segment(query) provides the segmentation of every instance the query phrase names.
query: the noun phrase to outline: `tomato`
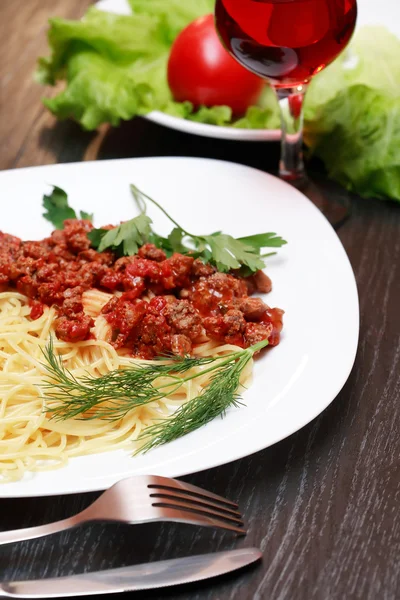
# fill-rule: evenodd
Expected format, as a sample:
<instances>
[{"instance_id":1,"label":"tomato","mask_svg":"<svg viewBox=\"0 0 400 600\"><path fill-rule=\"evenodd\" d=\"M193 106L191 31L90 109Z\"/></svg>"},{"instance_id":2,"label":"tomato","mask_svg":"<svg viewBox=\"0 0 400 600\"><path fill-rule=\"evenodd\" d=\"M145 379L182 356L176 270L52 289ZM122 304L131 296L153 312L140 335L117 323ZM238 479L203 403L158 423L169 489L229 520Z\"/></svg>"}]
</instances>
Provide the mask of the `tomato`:
<instances>
[{"instance_id":1,"label":"tomato","mask_svg":"<svg viewBox=\"0 0 400 600\"><path fill-rule=\"evenodd\" d=\"M231 107L234 114L238 116L244 114L249 106L257 103L262 90L265 84L263 80L245 69L229 54L220 41L216 31L212 14L197 19L187 26L177 37L172 47L168 64L168 82L175 101L189 101L197 107L204 105L209 107L217 105L226 105Z\"/></svg>"}]
</instances>

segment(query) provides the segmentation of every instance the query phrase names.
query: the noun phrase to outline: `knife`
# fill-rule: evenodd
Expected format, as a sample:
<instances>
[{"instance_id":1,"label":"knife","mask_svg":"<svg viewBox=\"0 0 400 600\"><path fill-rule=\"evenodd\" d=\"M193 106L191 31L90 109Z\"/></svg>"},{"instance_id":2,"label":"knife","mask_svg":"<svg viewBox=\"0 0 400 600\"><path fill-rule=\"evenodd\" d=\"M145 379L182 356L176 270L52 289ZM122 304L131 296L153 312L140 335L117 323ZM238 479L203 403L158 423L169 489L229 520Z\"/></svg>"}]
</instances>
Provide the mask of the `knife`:
<instances>
[{"instance_id":1,"label":"knife","mask_svg":"<svg viewBox=\"0 0 400 600\"><path fill-rule=\"evenodd\" d=\"M0 583L0 597L13 598L55 598L145 590L153 589L199 581L234 571L261 559L262 554L256 547L243 549L199 555L107 570L64 577L37 580L4 582Z\"/></svg>"}]
</instances>

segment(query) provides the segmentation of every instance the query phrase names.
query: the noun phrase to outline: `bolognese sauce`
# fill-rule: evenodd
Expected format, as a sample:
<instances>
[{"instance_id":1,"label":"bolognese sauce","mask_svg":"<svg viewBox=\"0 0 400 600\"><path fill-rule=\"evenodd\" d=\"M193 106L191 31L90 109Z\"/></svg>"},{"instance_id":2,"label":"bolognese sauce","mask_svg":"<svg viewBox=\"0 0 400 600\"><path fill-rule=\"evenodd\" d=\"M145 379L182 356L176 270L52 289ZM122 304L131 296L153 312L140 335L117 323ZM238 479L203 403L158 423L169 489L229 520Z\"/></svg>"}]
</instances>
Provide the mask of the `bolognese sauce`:
<instances>
[{"instance_id":1,"label":"bolognese sauce","mask_svg":"<svg viewBox=\"0 0 400 600\"><path fill-rule=\"evenodd\" d=\"M153 244L144 244L134 256L119 258L113 251L99 252L91 248L87 234L92 228L90 221L71 219L65 221L63 230L57 230L41 241L24 241L5 233L0 233L0 291L15 288L30 299L30 318L35 320L43 314L44 306L55 306L57 310L55 333L59 339L69 342L88 340L93 336L94 320L84 312L83 292L95 288L114 294L101 311L111 329L111 342L115 348L128 348L133 356L148 359L167 353L182 355L191 354L194 345L207 338L245 348L267 338L271 346L279 344L283 311L278 308L270 308L259 297L250 297L254 292L270 292L271 282L262 270L245 279L234 273L220 273L213 266L191 256L175 253L169 257Z\"/></svg>"}]
</instances>

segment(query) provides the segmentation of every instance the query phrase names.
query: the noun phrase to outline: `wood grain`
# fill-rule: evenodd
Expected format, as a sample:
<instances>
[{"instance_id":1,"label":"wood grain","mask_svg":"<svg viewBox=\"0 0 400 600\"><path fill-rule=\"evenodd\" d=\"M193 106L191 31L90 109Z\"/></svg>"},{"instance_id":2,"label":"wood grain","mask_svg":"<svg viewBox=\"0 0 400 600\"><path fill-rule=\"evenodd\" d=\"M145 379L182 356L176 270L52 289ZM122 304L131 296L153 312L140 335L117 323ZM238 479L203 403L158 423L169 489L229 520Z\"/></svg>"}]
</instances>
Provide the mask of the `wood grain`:
<instances>
[{"instance_id":1,"label":"wood grain","mask_svg":"<svg viewBox=\"0 0 400 600\"><path fill-rule=\"evenodd\" d=\"M92 134L82 134L75 124L65 123L55 126L55 119L44 107L40 101L41 97L53 93L34 82L33 78L37 57L48 54L46 35L48 18L58 16L66 18L78 18L84 14L86 8L92 2L85 0L0 0L0 20L3 31L0 64L0 164L2 169L58 162L64 156L66 141L71 138L78 161L85 149Z\"/></svg>"},{"instance_id":2,"label":"wood grain","mask_svg":"<svg viewBox=\"0 0 400 600\"><path fill-rule=\"evenodd\" d=\"M93 525L45 539L0 548L1 578L25 578L67 574L215 550L254 545L263 548L263 564L248 571L198 585L137 595L134 598L167 598L198 600L263 600L394 600L400 597L400 513L400 361L400 213L397 205L352 197L327 180L317 162L308 166L326 198L350 198L353 213L339 233L356 275L360 297L361 319L360 343L355 366L349 380L333 404L313 422L289 438L264 451L225 466L190 476L187 480L237 500L246 518L249 532L246 538L239 540L225 533L179 525L152 525L136 527ZM82 132L74 123L56 123L39 102L43 92L31 79L36 56L46 52L45 31L49 15L79 17L90 2L81 0L0 0L0 21L13 34L3 38L0 68L1 94L0 169L83 159L93 136ZM240 143L203 139L164 129L139 118L107 134L99 150L99 158L162 155L204 156L230 160L274 172L277 167L279 150L276 144ZM0 500L0 528L7 529L38 524L70 515L87 505L97 495L83 494L73 496L18 500Z\"/></svg>"}]
</instances>

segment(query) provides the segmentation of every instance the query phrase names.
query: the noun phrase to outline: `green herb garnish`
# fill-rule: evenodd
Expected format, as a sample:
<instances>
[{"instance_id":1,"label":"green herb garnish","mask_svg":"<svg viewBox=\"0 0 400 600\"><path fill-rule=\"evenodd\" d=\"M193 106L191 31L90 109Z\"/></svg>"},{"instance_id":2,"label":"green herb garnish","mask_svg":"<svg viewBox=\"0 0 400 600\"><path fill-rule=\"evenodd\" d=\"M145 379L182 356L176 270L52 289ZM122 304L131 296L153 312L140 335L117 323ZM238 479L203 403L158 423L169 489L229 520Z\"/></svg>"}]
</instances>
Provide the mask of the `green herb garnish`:
<instances>
[{"instance_id":1,"label":"green herb garnish","mask_svg":"<svg viewBox=\"0 0 400 600\"><path fill-rule=\"evenodd\" d=\"M48 195L44 195L42 204L46 211L42 216L52 223L56 229L62 229L65 220L78 218L75 211L68 203L68 195L64 190L57 186L53 186L53 191ZM93 215L80 210L80 218L92 221Z\"/></svg>"},{"instance_id":2,"label":"green herb garnish","mask_svg":"<svg viewBox=\"0 0 400 600\"><path fill-rule=\"evenodd\" d=\"M137 253L139 248L147 241L151 232L151 219L142 213L141 215L123 223L119 226L109 230L101 229L94 229L87 234L93 246L100 252L111 248L114 252L125 255L133 255Z\"/></svg>"},{"instance_id":3,"label":"green herb garnish","mask_svg":"<svg viewBox=\"0 0 400 600\"><path fill-rule=\"evenodd\" d=\"M240 385L240 377L245 367L253 357L254 353L266 346L269 342L265 340L245 350L239 351L226 356L223 360L217 359L218 363L212 368L213 374L209 385L204 388L201 394L178 408L171 417L161 420L146 428L140 435L138 439L144 442L138 452L146 452L156 447L172 441L197 429L219 416L223 417L229 407L237 407L242 404L238 389Z\"/></svg>"},{"instance_id":4,"label":"green herb garnish","mask_svg":"<svg viewBox=\"0 0 400 600\"><path fill-rule=\"evenodd\" d=\"M112 230L96 229L88 234L93 246L101 252L108 248L121 254L130 255L135 254L139 246L146 242L151 242L165 251L167 255L177 252L191 255L216 266L219 271L224 272L246 268L249 274L264 268L265 264L261 252L264 247L279 247L287 243L284 239L271 232L236 239L230 235L220 232L216 232L209 235L196 235L187 231L172 218L160 204L132 184L131 191L141 211L139 216L126 222ZM167 237L163 237L154 232L151 228L152 221L146 215L146 201L153 203L176 226Z\"/></svg>"},{"instance_id":5,"label":"green herb garnish","mask_svg":"<svg viewBox=\"0 0 400 600\"><path fill-rule=\"evenodd\" d=\"M221 357L168 357L168 363L164 360L147 364L136 363L131 367L121 370L114 370L100 377L88 375L77 380L64 366L61 357L55 354L52 339L44 351L45 367L50 377L46 385L46 409L55 419L64 420L69 418L119 420L134 409L168 397L177 392L185 382L210 373L211 377L210 383L203 389L202 393L177 409L170 417L161 419L149 427L140 435L139 440L144 442L139 451L146 451L180 437L198 428L219 416L223 416L228 408L237 406L241 403L238 391L241 373L256 352L268 345L268 340L264 340L246 349L236 351ZM157 382L160 377L167 378L160 386ZM194 367L202 367L198 372L190 372Z\"/></svg>"},{"instance_id":6,"label":"green herb garnish","mask_svg":"<svg viewBox=\"0 0 400 600\"><path fill-rule=\"evenodd\" d=\"M226 272L238 269L243 276L247 276L265 267L264 258L272 254L261 254L262 249L266 247L278 248L287 243L284 239L271 232L236 238L220 231L207 235L196 235L187 231L173 219L159 203L131 184L131 192L140 209L139 215L111 229L95 228L87 234L93 248L101 252L108 249L120 256L129 256L137 254L139 247L148 242L153 243L170 257L175 252L199 258L204 262L214 264L220 272ZM43 206L47 211L43 216L52 223L58 229L62 229L64 220L78 217L75 211L68 205L68 197L65 191L55 185L52 194L43 196ZM146 214L147 202L154 204L175 226L167 237L160 236L152 228L152 221ZM93 215L80 211L80 218L92 220Z\"/></svg>"},{"instance_id":7,"label":"green herb garnish","mask_svg":"<svg viewBox=\"0 0 400 600\"><path fill-rule=\"evenodd\" d=\"M193 254L205 262L209 262L215 265L219 271L225 272L239 269L245 265L252 273L265 267L265 263L262 259L261 249L265 247L280 247L288 242L271 232L240 238L236 238L220 231L207 235L196 235L187 231L172 218L159 203L141 191L136 186L131 185L131 191L142 212L145 211L146 199L158 207L175 226L167 239L166 250L172 249L172 251L184 254ZM159 243L165 244L164 238L161 238Z\"/></svg>"}]
</instances>

